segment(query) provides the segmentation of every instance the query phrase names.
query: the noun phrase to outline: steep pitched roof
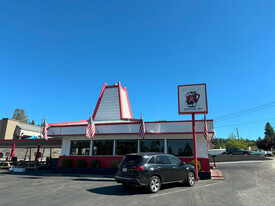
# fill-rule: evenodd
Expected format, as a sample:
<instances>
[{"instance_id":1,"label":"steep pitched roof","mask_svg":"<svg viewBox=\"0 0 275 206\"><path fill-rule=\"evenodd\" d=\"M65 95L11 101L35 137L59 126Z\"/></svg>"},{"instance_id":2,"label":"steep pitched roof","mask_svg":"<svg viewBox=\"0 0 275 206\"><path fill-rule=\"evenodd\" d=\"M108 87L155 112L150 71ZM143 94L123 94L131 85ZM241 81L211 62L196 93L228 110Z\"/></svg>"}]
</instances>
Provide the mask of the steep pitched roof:
<instances>
[{"instance_id":1,"label":"steep pitched roof","mask_svg":"<svg viewBox=\"0 0 275 206\"><path fill-rule=\"evenodd\" d=\"M128 93L126 87L121 87L121 83L119 81L118 84L113 85L108 87L106 83L105 83L100 94L96 107L93 114L93 119L96 121L110 121L125 120L129 120L133 119L132 113L129 101Z\"/></svg>"}]
</instances>

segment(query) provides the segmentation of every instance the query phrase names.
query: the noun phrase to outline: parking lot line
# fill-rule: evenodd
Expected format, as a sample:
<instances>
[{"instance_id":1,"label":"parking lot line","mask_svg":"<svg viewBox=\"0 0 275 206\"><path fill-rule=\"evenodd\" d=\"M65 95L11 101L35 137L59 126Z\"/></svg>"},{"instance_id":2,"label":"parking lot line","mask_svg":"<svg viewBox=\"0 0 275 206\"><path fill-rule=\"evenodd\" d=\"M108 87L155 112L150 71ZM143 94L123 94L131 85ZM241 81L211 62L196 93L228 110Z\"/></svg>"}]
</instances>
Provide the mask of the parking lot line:
<instances>
[{"instance_id":1,"label":"parking lot line","mask_svg":"<svg viewBox=\"0 0 275 206\"><path fill-rule=\"evenodd\" d=\"M183 189L175 191L167 192L165 193L152 195L151 198L153 198L167 195L176 193L185 191L191 189L191 188L184 188L186 189ZM192 189L198 189L211 186L214 185L220 184L224 182L216 182L218 183L209 184L197 187L195 186L194 188L193 186Z\"/></svg>"}]
</instances>

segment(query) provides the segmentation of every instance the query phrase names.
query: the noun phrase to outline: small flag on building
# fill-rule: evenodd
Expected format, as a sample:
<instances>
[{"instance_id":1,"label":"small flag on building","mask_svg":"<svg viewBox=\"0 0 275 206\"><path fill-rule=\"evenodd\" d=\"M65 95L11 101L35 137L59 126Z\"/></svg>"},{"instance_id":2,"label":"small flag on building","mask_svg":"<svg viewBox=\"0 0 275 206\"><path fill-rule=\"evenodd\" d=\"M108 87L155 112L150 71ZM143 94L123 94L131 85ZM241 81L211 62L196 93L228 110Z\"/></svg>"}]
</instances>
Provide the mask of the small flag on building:
<instances>
[{"instance_id":1,"label":"small flag on building","mask_svg":"<svg viewBox=\"0 0 275 206\"><path fill-rule=\"evenodd\" d=\"M94 137L95 133L95 125L92 119L91 114L88 121L88 123L86 131L86 136L91 139Z\"/></svg>"},{"instance_id":2,"label":"small flag on building","mask_svg":"<svg viewBox=\"0 0 275 206\"><path fill-rule=\"evenodd\" d=\"M43 122L42 126L43 125L42 131L42 135L46 141L47 139L48 141L47 133L47 129L48 131L49 126L47 122L46 118L44 118Z\"/></svg>"},{"instance_id":3,"label":"small flag on building","mask_svg":"<svg viewBox=\"0 0 275 206\"><path fill-rule=\"evenodd\" d=\"M206 114L204 114L204 130L203 134L205 139L207 140L208 134L208 129L206 117Z\"/></svg>"},{"instance_id":4,"label":"small flag on building","mask_svg":"<svg viewBox=\"0 0 275 206\"><path fill-rule=\"evenodd\" d=\"M144 139L146 131L145 124L142 116L141 114L141 118L139 132L139 136L143 138Z\"/></svg>"}]
</instances>

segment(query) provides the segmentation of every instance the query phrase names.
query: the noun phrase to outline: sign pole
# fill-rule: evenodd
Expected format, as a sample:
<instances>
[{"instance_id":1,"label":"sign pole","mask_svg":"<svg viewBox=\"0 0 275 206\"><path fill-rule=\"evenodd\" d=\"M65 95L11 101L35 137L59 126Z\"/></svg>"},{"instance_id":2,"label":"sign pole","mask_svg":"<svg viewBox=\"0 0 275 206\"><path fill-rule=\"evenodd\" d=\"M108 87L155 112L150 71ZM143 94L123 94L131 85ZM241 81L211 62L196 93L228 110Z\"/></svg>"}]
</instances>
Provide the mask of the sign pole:
<instances>
[{"instance_id":1,"label":"sign pole","mask_svg":"<svg viewBox=\"0 0 275 206\"><path fill-rule=\"evenodd\" d=\"M196 136L196 132L195 117L195 113L192 113L192 124L193 134L193 138L194 154L194 165L196 173L196 182L198 179L198 171L197 156L197 151Z\"/></svg>"}]
</instances>

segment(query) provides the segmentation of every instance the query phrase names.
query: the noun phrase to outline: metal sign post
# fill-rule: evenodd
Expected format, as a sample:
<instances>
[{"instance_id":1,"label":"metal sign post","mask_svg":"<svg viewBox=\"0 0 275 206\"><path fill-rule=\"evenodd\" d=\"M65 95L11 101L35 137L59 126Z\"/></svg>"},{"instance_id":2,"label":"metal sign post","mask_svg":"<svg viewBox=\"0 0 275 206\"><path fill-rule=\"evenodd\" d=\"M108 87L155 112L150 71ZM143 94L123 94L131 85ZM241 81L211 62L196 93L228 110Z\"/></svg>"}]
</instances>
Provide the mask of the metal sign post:
<instances>
[{"instance_id":1,"label":"metal sign post","mask_svg":"<svg viewBox=\"0 0 275 206\"><path fill-rule=\"evenodd\" d=\"M193 145L193 149L194 149L193 153L194 165L196 173L196 180L198 180L198 169L197 150L196 131L195 118L195 114L207 114L208 112L207 101L206 84L193 84L191 85L179 85L178 88L178 108L179 114L191 114L192 116L192 123Z\"/></svg>"},{"instance_id":2,"label":"metal sign post","mask_svg":"<svg viewBox=\"0 0 275 206\"><path fill-rule=\"evenodd\" d=\"M197 156L197 151L196 136L196 132L195 119L195 115L196 114L192 113L192 126L193 138L194 154L194 165L196 173L196 182L198 179L198 171Z\"/></svg>"}]
</instances>

